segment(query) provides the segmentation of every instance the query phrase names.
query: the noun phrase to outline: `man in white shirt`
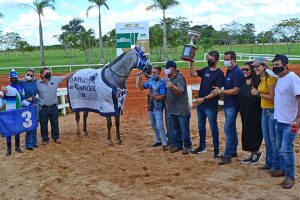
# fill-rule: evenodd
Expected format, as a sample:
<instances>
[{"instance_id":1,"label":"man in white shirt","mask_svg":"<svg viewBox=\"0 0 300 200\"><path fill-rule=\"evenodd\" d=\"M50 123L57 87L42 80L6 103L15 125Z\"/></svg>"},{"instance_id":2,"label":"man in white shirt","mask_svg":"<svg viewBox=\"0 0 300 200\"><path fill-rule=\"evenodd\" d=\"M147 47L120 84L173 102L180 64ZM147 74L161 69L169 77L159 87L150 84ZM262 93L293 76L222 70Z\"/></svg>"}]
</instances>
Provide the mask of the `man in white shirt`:
<instances>
[{"instance_id":1,"label":"man in white shirt","mask_svg":"<svg viewBox=\"0 0 300 200\"><path fill-rule=\"evenodd\" d=\"M275 126L276 136L276 147L280 150L281 154L282 163L285 171L285 179L282 185L282 189L287 189L292 188L295 183L295 167L294 156L293 143L296 137L297 131L292 132L291 127L292 123L296 124L299 128L300 120L300 79L294 72L290 72L287 65L288 63L288 57L282 54L277 54L273 61L273 72L279 77L275 88L274 109Z\"/></svg>"}]
</instances>

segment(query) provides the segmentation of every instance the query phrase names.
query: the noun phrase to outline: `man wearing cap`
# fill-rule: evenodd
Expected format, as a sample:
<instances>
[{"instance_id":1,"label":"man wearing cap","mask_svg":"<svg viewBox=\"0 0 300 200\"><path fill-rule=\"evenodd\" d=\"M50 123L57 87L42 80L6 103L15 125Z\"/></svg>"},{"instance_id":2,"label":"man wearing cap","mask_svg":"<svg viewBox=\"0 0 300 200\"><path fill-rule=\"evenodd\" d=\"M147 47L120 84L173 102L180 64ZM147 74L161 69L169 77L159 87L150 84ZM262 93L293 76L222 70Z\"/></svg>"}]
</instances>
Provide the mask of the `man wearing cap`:
<instances>
[{"instance_id":1,"label":"man wearing cap","mask_svg":"<svg viewBox=\"0 0 300 200\"><path fill-rule=\"evenodd\" d=\"M1 100L1 101L6 103L6 111L18 109L22 107L23 106L29 106L31 102L26 101L25 97L25 93L23 87L22 88L18 82L18 74L13 68L12 70L9 74L10 84L4 88L4 95ZM20 153L24 153L23 152L20 147L20 135L16 133L15 138L15 148L16 152ZM6 137L7 145L7 149L6 156L10 156L11 154L11 147L12 145L11 136L7 136L9 137Z\"/></svg>"},{"instance_id":2,"label":"man wearing cap","mask_svg":"<svg viewBox=\"0 0 300 200\"><path fill-rule=\"evenodd\" d=\"M48 120L50 120L51 128L51 136L55 143L60 144L61 142L59 136L58 110L57 89L59 85L64 79L67 79L76 72L70 73L63 76L52 76L51 73L50 68L46 67L43 67L40 72L41 79L36 82L38 93L39 98L38 103L40 107L39 116L41 130L42 144L46 145L49 143L48 130Z\"/></svg>"},{"instance_id":3,"label":"man wearing cap","mask_svg":"<svg viewBox=\"0 0 300 200\"><path fill-rule=\"evenodd\" d=\"M225 120L224 129L226 140L226 145L224 154L220 156L222 160L219 163L219 165L222 165L231 163L231 158L238 156L237 152L238 140L236 125L236 120L239 109L239 100L238 95L240 88L242 84L245 80L244 75L242 71L239 67L236 62L236 53L232 51L228 51L224 53L224 65L227 69L226 75L224 81L224 90L217 87L214 87L213 93L216 95L224 94L224 104Z\"/></svg>"},{"instance_id":4,"label":"man wearing cap","mask_svg":"<svg viewBox=\"0 0 300 200\"><path fill-rule=\"evenodd\" d=\"M173 153L183 150L181 154L189 154L192 149L192 144L190 136L190 130L189 126L191 113L188 98L186 81L182 74L177 70L177 64L173 61L167 61L165 67L165 73L169 79L166 83L167 90L166 97L166 104L167 110L171 117L172 125L172 133L174 137L174 146L171 151Z\"/></svg>"},{"instance_id":5,"label":"man wearing cap","mask_svg":"<svg viewBox=\"0 0 300 200\"><path fill-rule=\"evenodd\" d=\"M297 126L299 129L300 119L300 79L294 72L290 72L287 65L288 63L288 57L282 54L277 54L273 60L273 72L279 77L275 89L275 96L274 103L275 109L274 116L275 120L276 142L276 146L280 151L283 165L285 173L285 179L282 184L282 189L287 189L292 188L295 183L295 166L293 144L297 134ZM290 126L293 124L293 127Z\"/></svg>"}]
</instances>

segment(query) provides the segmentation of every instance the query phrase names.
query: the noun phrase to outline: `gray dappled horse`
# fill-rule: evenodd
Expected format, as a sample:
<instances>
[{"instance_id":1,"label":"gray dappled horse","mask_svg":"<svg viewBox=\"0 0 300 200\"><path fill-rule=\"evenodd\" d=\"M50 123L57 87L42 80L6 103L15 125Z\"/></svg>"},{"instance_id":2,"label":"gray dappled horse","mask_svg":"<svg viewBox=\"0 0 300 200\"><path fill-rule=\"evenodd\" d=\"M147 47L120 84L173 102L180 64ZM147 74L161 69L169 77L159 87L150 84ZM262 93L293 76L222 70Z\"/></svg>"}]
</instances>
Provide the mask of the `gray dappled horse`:
<instances>
[{"instance_id":1,"label":"gray dappled horse","mask_svg":"<svg viewBox=\"0 0 300 200\"><path fill-rule=\"evenodd\" d=\"M136 48L124 53L118 57L113 61L105 67L104 75L106 79L113 85L121 90L126 88L125 85L128 78L132 69L137 68L141 70L145 73L151 72L152 65L147 61L147 59L144 55L140 50ZM120 135L120 119L121 111L118 115L114 115L115 119L116 131L116 137L118 141L118 144L123 144ZM108 132L107 133L107 140L108 145L112 145L111 135L112 121L112 116L106 116ZM88 113L88 111L83 111L83 130L86 136L88 134L86 124ZM79 112L75 112L75 116L77 124L77 132L80 136L80 127L79 129L80 116ZM116 96L121 95L118 93L116 93Z\"/></svg>"}]
</instances>

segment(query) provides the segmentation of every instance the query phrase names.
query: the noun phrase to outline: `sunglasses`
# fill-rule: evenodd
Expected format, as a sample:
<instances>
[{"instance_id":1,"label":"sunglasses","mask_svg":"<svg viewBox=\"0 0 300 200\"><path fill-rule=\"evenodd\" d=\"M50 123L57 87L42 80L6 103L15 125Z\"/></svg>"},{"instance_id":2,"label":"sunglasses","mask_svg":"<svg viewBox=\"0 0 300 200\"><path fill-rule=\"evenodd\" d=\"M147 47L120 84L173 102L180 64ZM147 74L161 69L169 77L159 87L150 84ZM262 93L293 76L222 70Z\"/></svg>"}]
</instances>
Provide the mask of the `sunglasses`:
<instances>
[{"instance_id":1,"label":"sunglasses","mask_svg":"<svg viewBox=\"0 0 300 200\"><path fill-rule=\"evenodd\" d=\"M25 75L28 76L33 77L33 75L27 74Z\"/></svg>"},{"instance_id":2,"label":"sunglasses","mask_svg":"<svg viewBox=\"0 0 300 200\"><path fill-rule=\"evenodd\" d=\"M247 72L251 70L248 68L242 68L242 71L246 71Z\"/></svg>"}]
</instances>

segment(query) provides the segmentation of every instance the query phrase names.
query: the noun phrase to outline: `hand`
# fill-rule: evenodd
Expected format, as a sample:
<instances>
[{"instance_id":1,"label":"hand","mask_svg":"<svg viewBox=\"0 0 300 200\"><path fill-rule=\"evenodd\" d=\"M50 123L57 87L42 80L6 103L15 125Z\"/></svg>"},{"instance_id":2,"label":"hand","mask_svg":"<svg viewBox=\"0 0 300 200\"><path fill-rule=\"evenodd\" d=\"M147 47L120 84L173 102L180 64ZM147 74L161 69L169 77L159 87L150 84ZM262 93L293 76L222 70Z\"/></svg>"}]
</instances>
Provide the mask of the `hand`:
<instances>
[{"instance_id":1,"label":"hand","mask_svg":"<svg viewBox=\"0 0 300 200\"><path fill-rule=\"evenodd\" d=\"M220 95L222 92L222 90L218 87L213 86L214 90L212 90L212 93L215 95Z\"/></svg>"},{"instance_id":2,"label":"hand","mask_svg":"<svg viewBox=\"0 0 300 200\"><path fill-rule=\"evenodd\" d=\"M137 77L141 77L143 73L144 72L140 71L136 74Z\"/></svg>"},{"instance_id":3,"label":"hand","mask_svg":"<svg viewBox=\"0 0 300 200\"><path fill-rule=\"evenodd\" d=\"M252 87L251 91L251 95L256 96L258 94L258 90L256 88Z\"/></svg>"},{"instance_id":4,"label":"hand","mask_svg":"<svg viewBox=\"0 0 300 200\"><path fill-rule=\"evenodd\" d=\"M300 117L298 117L293 121L296 121L298 123L298 127L300 127Z\"/></svg>"},{"instance_id":5,"label":"hand","mask_svg":"<svg viewBox=\"0 0 300 200\"><path fill-rule=\"evenodd\" d=\"M33 101L33 97L30 97L26 99L27 101L32 102Z\"/></svg>"},{"instance_id":6,"label":"hand","mask_svg":"<svg viewBox=\"0 0 300 200\"><path fill-rule=\"evenodd\" d=\"M3 86L2 85L2 90L4 94L7 94L8 92L7 88Z\"/></svg>"},{"instance_id":7,"label":"hand","mask_svg":"<svg viewBox=\"0 0 300 200\"><path fill-rule=\"evenodd\" d=\"M194 101L194 103L198 105L199 104L201 104L205 101L204 98L196 98Z\"/></svg>"},{"instance_id":8,"label":"hand","mask_svg":"<svg viewBox=\"0 0 300 200\"><path fill-rule=\"evenodd\" d=\"M167 81L166 84L167 89L168 88L172 87L172 85L173 85L171 81Z\"/></svg>"}]
</instances>

